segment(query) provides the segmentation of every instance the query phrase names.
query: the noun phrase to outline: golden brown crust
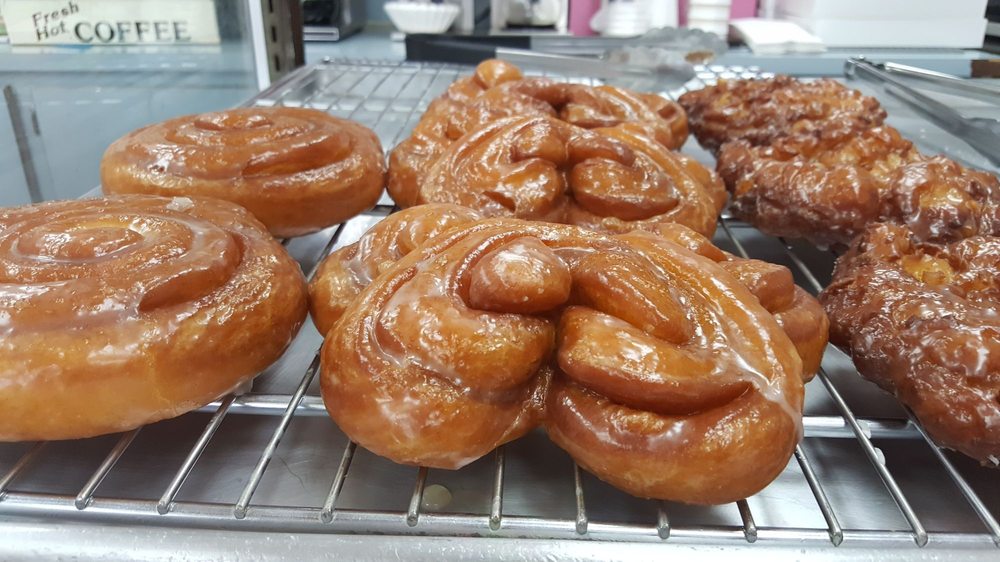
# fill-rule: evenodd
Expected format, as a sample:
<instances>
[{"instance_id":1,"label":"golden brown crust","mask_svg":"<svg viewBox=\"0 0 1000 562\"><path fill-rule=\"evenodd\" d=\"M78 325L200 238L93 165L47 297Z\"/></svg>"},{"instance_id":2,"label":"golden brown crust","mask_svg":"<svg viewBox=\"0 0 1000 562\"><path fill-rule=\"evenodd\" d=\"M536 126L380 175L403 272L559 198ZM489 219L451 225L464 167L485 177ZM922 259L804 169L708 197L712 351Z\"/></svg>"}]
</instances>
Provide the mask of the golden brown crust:
<instances>
[{"instance_id":1,"label":"golden brown crust","mask_svg":"<svg viewBox=\"0 0 1000 562\"><path fill-rule=\"evenodd\" d=\"M1000 319L995 308L1000 296L1000 238L976 236L945 245L919 242L913 232L902 226L883 224L872 226L852 244L850 251L838 260L832 283L819 297L831 319L831 340L849 353L861 374L897 397L911 409L937 443L962 452L986 464L997 465L1000 457Z\"/></svg>"},{"instance_id":2,"label":"golden brown crust","mask_svg":"<svg viewBox=\"0 0 1000 562\"><path fill-rule=\"evenodd\" d=\"M497 59L491 59L478 64L472 75L458 79L448 87L445 98L465 102L470 101L489 89L502 84L519 80L524 77L520 69L511 63Z\"/></svg>"},{"instance_id":3,"label":"golden brown crust","mask_svg":"<svg viewBox=\"0 0 1000 562\"><path fill-rule=\"evenodd\" d=\"M448 147L471 130L499 119L520 115L556 115L555 107L565 102L568 86L545 78L523 78L501 83L487 89L481 89L474 97L468 97L467 88L460 88L462 96L456 96L452 91L458 83L454 84L446 93L431 103L410 135L390 151L387 190L394 201L403 208L417 204L416 197L422 180L427 171Z\"/></svg>"},{"instance_id":4,"label":"golden brown crust","mask_svg":"<svg viewBox=\"0 0 1000 562\"><path fill-rule=\"evenodd\" d=\"M624 123L644 123L654 139L667 148L678 149L684 144L688 135L688 126L686 114L679 104L656 94L640 93L607 85L592 87L575 85L569 87L565 104L559 110L559 118L571 124L588 129L611 127Z\"/></svg>"},{"instance_id":5,"label":"golden brown crust","mask_svg":"<svg viewBox=\"0 0 1000 562\"><path fill-rule=\"evenodd\" d=\"M327 338L322 353L321 386L328 411L349 437L368 449L398 462L445 468L461 467L539 423L545 403L545 426L552 439L595 475L635 495L695 503L726 503L758 492L784 468L799 438L802 401L801 363L793 343L755 297L721 266L674 243L651 235L607 236L572 226L492 219L448 231L415 250L385 271L351 304Z\"/></svg>"},{"instance_id":6,"label":"golden brown crust","mask_svg":"<svg viewBox=\"0 0 1000 562\"><path fill-rule=\"evenodd\" d=\"M993 233L998 224L997 206L1000 202L1000 184L992 175L966 168L944 157L930 158L922 155L892 127L884 126L857 131L846 131L837 127L820 128L808 135L794 135L775 139L769 146L752 146L744 141L728 142L718 153L718 169L733 197L731 208L734 214L770 234L804 238L821 245L846 244L869 224L877 221L905 224L923 239L944 241L962 238L978 233Z\"/></svg>"},{"instance_id":7,"label":"golden brown crust","mask_svg":"<svg viewBox=\"0 0 1000 562\"><path fill-rule=\"evenodd\" d=\"M309 285L310 311L314 323L321 334L326 334L347 307L373 279L390 266L421 244L450 228L476 221L482 217L474 210L456 205L444 204L430 204L405 209L390 215L375 225L356 242L334 251L323 260Z\"/></svg>"},{"instance_id":8,"label":"golden brown crust","mask_svg":"<svg viewBox=\"0 0 1000 562\"><path fill-rule=\"evenodd\" d=\"M298 236L339 223L371 207L377 202L385 182L385 164L381 145L373 132L357 123L336 118L320 111L302 108L256 107L180 117L133 131L112 144L105 153L101 165L102 188L106 194L144 193L166 196L202 196L228 200L247 208L276 236Z\"/></svg>"},{"instance_id":9,"label":"golden brown crust","mask_svg":"<svg viewBox=\"0 0 1000 562\"><path fill-rule=\"evenodd\" d=\"M716 85L683 94L678 100L688 114L689 126L701 145L713 152L729 141L744 140L753 145L767 144L780 137L791 134L810 133L820 127L837 127L844 130L857 130L880 125L887 116L877 101L830 79L805 82L781 75L767 79L720 80Z\"/></svg>"},{"instance_id":10,"label":"golden brown crust","mask_svg":"<svg viewBox=\"0 0 1000 562\"><path fill-rule=\"evenodd\" d=\"M70 439L123 431L193 410L229 391L276 360L294 336L306 315L306 287L299 267L261 225L242 208L222 200L125 196L49 203L0 210L0 441Z\"/></svg>"},{"instance_id":11,"label":"golden brown crust","mask_svg":"<svg viewBox=\"0 0 1000 562\"><path fill-rule=\"evenodd\" d=\"M465 134L499 119L516 116L546 115L558 118L585 128L607 127L625 123L641 123L657 141L669 148L679 148L687 139L687 117L679 105L658 95L639 93L610 86L593 87L556 82L545 78L524 78L516 67L502 61L488 60L480 64L473 75L458 80L443 94L432 102L408 138L404 140L390 153L387 189L395 202L403 208L418 204L417 194L425 174L447 148Z\"/></svg>"},{"instance_id":12,"label":"golden brown crust","mask_svg":"<svg viewBox=\"0 0 1000 562\"><path fill-rule=\"evenodd\" d=\"M449 229L469 225L481 219L481 215L466 207L448 204L426 204L399 211L381 221L364 234L359 241L333 252L322 262L309 286L311 316L321 334L326 334L347 307L376 276L417 247ZM827 342L829 322L818 301L802 288L795 286L790 271L782 266L758 260L740 258L716 248L708 239L687 227L674 223L664 223L655 230L656 235L718 263L741 282L775 318L795 346L803 363L803 381L809 382L818 370Z\"/></svg>"},{"instance_id":13,"label":"golden brown crust","mask_svg":"<svg viewBox=\"0 0 1000 562\"><path fill-rule=\"evenodd\" d=\"M1000 182L994 174L965 167L944 156L925 157L901 167L891 177L887 200L883 204L882 221L904 223L921 240L947 242L979 234L986 235L1000 235Z\"/></svg>"},{"instance_id":14,"label":"golden brown crust","mask_svg":"<svg viewBox=\"0 0 1000 562\"><path fill-rule=\"evenodd\" d=\"M646 126L632 123L589 131L547 116L522 116L498 120L470 132L446 149L425 176L416 198L417 203L455 203L476 209L488 216L511 216L525 219L574 224L608 232L625 232L637 229L654 231L663 223L680 223L708 236L714 232L717 216L725 200L725 191L718 176L690 158L668 150L651 137Z\"/></svg>"},{"instance_id":15,"label":"golden brown crust","mask_svg":"<svg viewBox=\"0 0 1000 562\"><path fill-rule=\"evenodd\" d=\"M758 300L763 307L774 316L780 326L795 346L802 361L804 383L812 380L819 368L828 341L829 321L818 300L802 288L795 285L791 271L783 266L759 260L741 258L723 251L716 247L706 238L681 225L671 224L662 226L656 234L714 261L739 280Z\"/></svg>"}]
</instances>

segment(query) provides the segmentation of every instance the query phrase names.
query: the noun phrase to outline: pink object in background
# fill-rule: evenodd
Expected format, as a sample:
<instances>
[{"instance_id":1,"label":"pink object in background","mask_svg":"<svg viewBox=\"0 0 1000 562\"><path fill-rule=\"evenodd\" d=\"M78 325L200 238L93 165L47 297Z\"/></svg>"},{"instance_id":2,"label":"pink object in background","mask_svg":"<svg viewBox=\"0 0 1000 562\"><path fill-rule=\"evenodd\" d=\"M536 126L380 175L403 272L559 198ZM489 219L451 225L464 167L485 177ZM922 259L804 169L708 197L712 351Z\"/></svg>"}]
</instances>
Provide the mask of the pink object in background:
<instances>
[{"instance_id":1,"label":"pink object in background","mask_svg":"<svg viewBox=\"0 0 1000 562\"><path fill-rule=\"evenodd\" d=\"M758 0L731 0L730 19L743 18L749 18L756 17ZM688 22L688 8L689 0L680 0L680 5L679 24L684 27Z\"/></svg>"},{"instance_id":2,"label":"pink object in background","mask_svg":"<svg viewBox=\"0 0 1000 562\"><path fill-rule=\"evenodd\" d=\"M732 0L730 12L730 19L747 18L751 18L756 17L757 7L757 0Z\"/></svg>"},{"instance_id":3,"label":"pink object in background","mask_svg":"<svg viewBox=\"0 0 1000 562\"><path fill-rule=\"evenodd\" d=\"M569 23L568 27L571 34L575 36L589 36L597 34L590 28L590 21L592 17L600 8L601 4L601 0L570 0L569 5Z\"/></svg>"}]
</instances>

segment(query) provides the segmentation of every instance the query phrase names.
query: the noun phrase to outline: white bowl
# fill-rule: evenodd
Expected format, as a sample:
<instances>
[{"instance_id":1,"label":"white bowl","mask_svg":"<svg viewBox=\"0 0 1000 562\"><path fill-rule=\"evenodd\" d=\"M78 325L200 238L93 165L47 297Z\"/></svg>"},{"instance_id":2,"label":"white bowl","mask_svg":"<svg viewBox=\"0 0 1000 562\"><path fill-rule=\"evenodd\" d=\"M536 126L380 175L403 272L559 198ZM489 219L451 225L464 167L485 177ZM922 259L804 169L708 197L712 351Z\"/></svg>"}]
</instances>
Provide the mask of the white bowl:
<instances>
[{"instance_id":1,"label":"white bowl","mask_svg":"<svg viewBox=\"0 0 1000 562\"><path fill-rule=\"evenodd\" d=\"M389 2L384 5L385 11L396 28L405 33L444 33L452 24L460 12L459 6L452 4L439 4L400 2Z\"/></svg>"}]
</instances>

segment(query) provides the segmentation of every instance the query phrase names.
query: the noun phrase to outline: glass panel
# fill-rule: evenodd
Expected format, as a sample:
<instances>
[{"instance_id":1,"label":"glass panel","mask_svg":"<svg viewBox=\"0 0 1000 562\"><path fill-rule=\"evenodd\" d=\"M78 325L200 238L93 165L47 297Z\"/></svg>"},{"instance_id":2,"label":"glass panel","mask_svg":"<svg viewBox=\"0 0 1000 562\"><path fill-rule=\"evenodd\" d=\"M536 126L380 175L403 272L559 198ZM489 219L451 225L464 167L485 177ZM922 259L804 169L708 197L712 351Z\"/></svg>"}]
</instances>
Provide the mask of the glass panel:
<instances>
[{"instance_id":1,"label":"glass panel","mask_svg":"<svg viewBox=\"0 0 1000 562\"><path fill-rule=\"evenodd\" d=\"M99 185L99 163L104 150L113 141L133 129L179 115L226 108L243 102L258 91L249 19L248 0L187 0L156 2L142 0L132 5L161 4L180 11L185 3L197 4L215 14L218 42L214 44L157 44L135 45L108 44L42 45L9 44L0 36L0 88L4 93L0 115L0 205L20 204L35 200L77 197ZM151 20L147 23L124 23L126 39L139 29L147 36L158 31L165 37L174 29ZM66 10L105 9L122 1L66 0ZM136 8L121 17L141 22L150 12ZM12 3L26 0L0 1L0 14L14 14ZM101 36L107 38L113 27L100 26ZM68 19L70 34L79 21ZM7 27L12 29L16 23L8 16ZM103 13L91 22L103 21ZM84 37L91 29L83 27ZM183 24L180 37L185 37Z\"/></svg>"}]
</instances>

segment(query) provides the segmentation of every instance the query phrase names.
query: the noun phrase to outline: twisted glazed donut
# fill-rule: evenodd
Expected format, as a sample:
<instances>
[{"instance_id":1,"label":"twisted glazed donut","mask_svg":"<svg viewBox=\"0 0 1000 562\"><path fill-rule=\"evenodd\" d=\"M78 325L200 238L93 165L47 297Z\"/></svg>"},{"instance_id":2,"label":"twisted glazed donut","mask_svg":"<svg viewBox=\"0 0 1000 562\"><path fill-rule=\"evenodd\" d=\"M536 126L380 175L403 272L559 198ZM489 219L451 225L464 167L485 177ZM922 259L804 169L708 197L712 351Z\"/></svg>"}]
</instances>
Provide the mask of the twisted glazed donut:
<instances>
[{"instance_id":1,"label":"twisted glazed donut","mask_svg":"<svg viewBox=\"0 0 1000 562\"><path fill-rule=\"evenodd\" d=\"M978 233L991 234L1000 226L1000 182L990 174L966 168L947 158L923 156L892 127L885 126L851 132L835 126L818 129L809 135L793 135L776 139L768 146L752 146L744 141L728 142L718 153L718 170L733 195L732 211L737 216L774 235L806 238L818 244L846 244L874 221L907 224L921 239L944 241L962 238Z\"/></svg>"},{"instance_id":2,"label":"twisted glazed donut","mask_svg":"<svg viewBox=\"0 0 1000 562\"><path fill-rule=\"evenodd\" d=\"M374 133L361 125L309 109L276 107L272 108L256 107L181 117L133 131L112 144L105 153L101 165L102 187L106 194L143 193L170 196L206 196L235 202L248 209L277 237L298 236L339 223L373 206L380 196L385 180L385 165L381 146Z\"/></svg>"},{"instance_id":3,"label":"twisted glazed donut","mask_svg":"<svg viewBox=\"0 0 1000 562\"><path fill-rule=\"evenodd\" d=\"M679 224L663 225L657 234L717 263L740 281L775 319L794 344L803 364L803 379L806 383L813 378L818 370L828 341L829 321L818 300L795 284L791 271L783 266L759 260L741 258L723 251L716 247L706 238Z\"/></svg>"},{"instance_id":4,"label":"twisted glazed donut","mask_svg":"<svg viewBox=\"0 0 1000 562\"><path fill-rule=\"evenodd\" d=\"M674 243L652 236L607 236L572 226L492 219L448 231L415 250L384 271L349 307L328 335L322 351L321 386L327 410L348 436L363 446L394 461L443 468L459 468L537 425L545 401L545 425L552 439L595 475L635 495L695 503L720 503L742 498L762 489L784 468L801 434L802 366L793 344L757 299L721 266Z\"/></svg>"},{"instance_id":5,"label":"twisted glazed donut","mask_svg":"<svg viewBox=\"0 0 1000 562\"><path fill-rule=\"evenodd\" d=\"M832 323L831 340L850 354L860 373L908 405L929 433L940 445L959 451L985 464L1000 465L1000 317L996 311L1000 296L1000 237L975 236L946 245L921 242L904 226L881 224L870 227L837 262L832 283L820 296Z\"/></svg>"},{"instance_id":6,"label":"twisted glazed donut","mask_svg":"<svg viewBox=\"0 0 1000 562\"><path fill-rule=\"evenodd\" d=\"M421 244L450 228L473 222L482 217L470 208L447 204L429 204L406 209L392 214L378 223L362 236L358 242L346 246L328 255L321 263L309 286L310 310L314 323L321 334L326 334L347 307L376 276Z\"/></svg>"},{"instance_id":7,"label":"twisted glazed donut","mask_svg":"<svg viewBox=\"0 0 1000 562\"><path fill-rule=\"evenodd\" d=\"M297 332L306 314L306 289L299 267L250 214L235 205L220 200L128 196L56 202L0 210L0 441L70 439L122 431L181 414L204 405L248 379L277 359Z\"/></svg>"},{"instance_id":8,"label":"twisted glazed donut","mask_svg":"<svg viewBox=\"0 0 1000 562\"><path fill-rule=\"evenodd\" d=\"M664 223L678 222L708 236L714 232L717 216L725 200L725 192L719 177L692 159L668 150L647 135L645 127L636 123L589 131L546 116L523 116L499 120L471 132L449 147L427 173L417 196L417 203L455 203L476 209L488 216L513 216L518 218L575 224L597 230L623 232L636 229L655 230Z\"/></svg>"},{"instance_id":9,"label":"twisted glazed donut","mask_svg":"<svg viewBox=\"0 0 1000 562\"><path fill-rule=\"evenodd\" d=\"M449 229L471 224L482 218L469 208L447 204L426 204L394 213L374 226L356 242L332 253L322 262L310 285L310 308L314 322L322 334L326 334L347 307L374 278L419 245ZM803 362L804 383L810 381L818 370L827 342L829 322L818 301L803 289L795 285L790 271L782 266L758 260L739 258L716 247L707 238L680 224L668 223L660 227L656 234L695 253L715 261L737 278L775 318L794 344ZM648 236L636 232L635 236Z\"/></svg>"},{"instance_id":10,"label":"twisted glazed donut","mask_svg":"<svg viewBox=\"0 0 1000 562\"><path fill-rule=\"evenodd\" d=\"M677 99L688 115L690 128L702 146L715 153L726 141L744 140L753 145L767 144L775 139L789 134L810 133L818 128L835 126L847 131L858 130L880 125L886 117L886 113L875 99L848 88L830 78L805 82L781 75L767 79L720 80L716 85L683 94Z\"/></svg>"},{"instance_id":11,"label":"twisted glazed donut","mask_svg":"<svg viewBox=\"0 0 1000 562\"><path fill-rule=\"evenodd\" d=\"M426 172L449 146L465 134L499 119L516 116L545 115L555 117L585 128L607 127L625 123L641 123L652 137L668 148L679 148L687 138L687 117L679 105L658 95L638 93L610 86L593 87L556 82L546 78L524 78L519 69L500 60L487 60L479 65L472 76L460 79L450 86L445 93L430 104L411 135L390 152L387 189L395 202L404 208L418 203L417 194Z\"/></svg>"}]
</instances>

